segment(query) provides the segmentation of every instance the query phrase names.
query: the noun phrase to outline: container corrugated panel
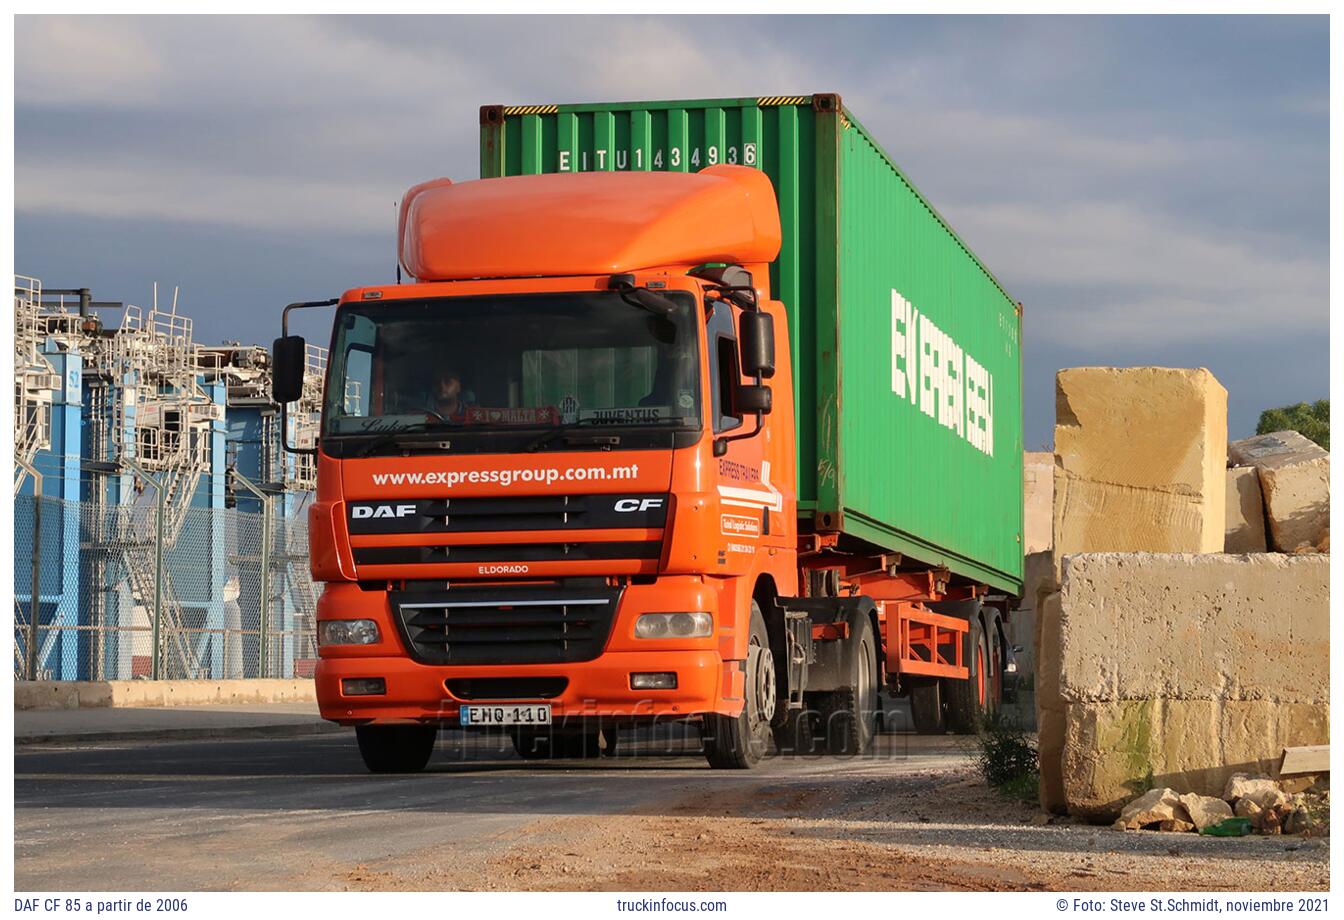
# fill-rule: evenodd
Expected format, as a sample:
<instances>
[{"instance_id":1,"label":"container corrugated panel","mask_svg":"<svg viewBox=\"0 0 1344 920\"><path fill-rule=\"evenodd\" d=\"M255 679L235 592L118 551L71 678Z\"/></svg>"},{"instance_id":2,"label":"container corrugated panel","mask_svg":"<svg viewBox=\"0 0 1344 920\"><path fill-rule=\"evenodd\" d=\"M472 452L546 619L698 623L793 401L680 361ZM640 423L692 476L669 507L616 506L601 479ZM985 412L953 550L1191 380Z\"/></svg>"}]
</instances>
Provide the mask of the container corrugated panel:
<instances>
[{"instance_id":1,"label":"container corrugated panel","mask_svg":"<svg viewBox=\"0 0 1344 920\"><path fill-rule=\"evenodd\" d=\"M1016 594L1022 579L1022 439L1020 309L834 94L640 103L482 107L481 176L489 177L564 171L643 169L693 171L720 161L763 168L774 184L780 206L784 245L771 270L771 293L787 305L795 367L800 511L819 525Z\"/></svg>"}]
</instances>

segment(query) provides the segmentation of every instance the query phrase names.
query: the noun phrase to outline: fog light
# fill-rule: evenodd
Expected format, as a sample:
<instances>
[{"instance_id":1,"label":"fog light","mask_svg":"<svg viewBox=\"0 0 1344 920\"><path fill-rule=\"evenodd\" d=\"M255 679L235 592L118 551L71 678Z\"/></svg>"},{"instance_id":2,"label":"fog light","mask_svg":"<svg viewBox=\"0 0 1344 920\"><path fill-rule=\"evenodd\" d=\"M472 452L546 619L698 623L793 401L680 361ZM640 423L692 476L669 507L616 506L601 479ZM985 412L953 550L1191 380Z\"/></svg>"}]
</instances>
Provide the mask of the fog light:
<instances>
[{"instance_id":1,"label":"fog light","mask_svg":"<svg viewBox=\"0 0 1344 920\"><path fill-rule=\"evenodd\" d=\"M630 685L632 689L641 690L673 690L677 688L677 676L675 672L655 672L651 673L631 673L630 678Z\"/></svg>"},{"instance_id":2,"label":"fog light","mask_svg":"<svg viewBox=\"0 0 1344 920\"><path fill-rule=\"evenodd\" d=\"M353 679L347 678L342 680L342 695L349 696L381 695L386 693L385 681L383 678L361 678Z\"/></svg>"},{"instance_id":3,"label":"fog light","mask_svg":"<svg viewBox=\"0 0 1344 920\"><path fill-rule=\"evenodd\" d=\"M379 641L380 635L376 622L368 619L358 619L356 620L326 620L318 622L317 627L319 645L362 645L373 644Z\"/></svg>"},{"instance_id":4,"label":"fog light","mask_svg":"<svg viewBox=\"0 0 1344 920\"><path fill-rule=\"evenodd\" d=\"M634 635L638 638L700 638L712 636L713 630L713 621L710 612L649 613L641 615L636 622Z\"/></svg>"}]
</instances>

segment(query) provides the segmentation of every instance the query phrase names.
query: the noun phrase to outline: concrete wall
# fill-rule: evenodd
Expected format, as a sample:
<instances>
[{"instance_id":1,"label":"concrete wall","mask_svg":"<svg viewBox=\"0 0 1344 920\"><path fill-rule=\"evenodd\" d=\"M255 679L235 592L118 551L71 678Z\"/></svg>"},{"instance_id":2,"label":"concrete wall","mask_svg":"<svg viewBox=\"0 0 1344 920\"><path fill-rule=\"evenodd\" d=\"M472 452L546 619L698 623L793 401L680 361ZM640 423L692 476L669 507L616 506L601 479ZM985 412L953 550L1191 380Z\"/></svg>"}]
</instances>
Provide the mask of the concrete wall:
<instances>
[{"instance_id":1,"label":"concrete wall","mask_svg":"<svg viewBox=\"0 0 1344 920\"><path fill-rule=\"evenodd\" d=\"M315 701L315 685L311 679L240 679L228 680L25 681L15 683L15 710L126 707L151 707L185 705L241 704L300 702Z\"/></svg>"},{"instance_id":2,"label":"concrete wall","mask_svg":"<svg viewBox=\"0 0 1344 920\"><path fill-rule=\"evenodd\" d=\"M1064 559L1062 591L1043 604L1037 678L1038 711L1049 714L1042 722L1043 803L1057 810L1062 803L1072 813L1099 820L1112 818L1123 804L1152 784L1217 796L1229 775L1238 771L1274 772L1284 746L1327 743L1329 710L1329 577L1327 556L1103 553L1068 556ZM1058 769L1045 761L1059 752Z\"/></svg>"}]
</instances>

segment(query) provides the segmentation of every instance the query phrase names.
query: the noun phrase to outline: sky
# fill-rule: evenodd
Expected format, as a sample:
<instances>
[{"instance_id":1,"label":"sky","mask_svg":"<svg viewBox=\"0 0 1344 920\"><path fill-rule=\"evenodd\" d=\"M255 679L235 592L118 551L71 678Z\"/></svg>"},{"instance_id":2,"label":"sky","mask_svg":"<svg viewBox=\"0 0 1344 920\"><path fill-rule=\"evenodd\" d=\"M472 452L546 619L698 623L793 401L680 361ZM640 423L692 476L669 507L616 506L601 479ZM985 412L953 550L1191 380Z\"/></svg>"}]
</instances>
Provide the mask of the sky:
<instances>
[{"instance_id":1,"label":"sky","mask_svg":"<svg viewBox=\"0 0 1344 920\"><path fill-rule=\"evenodd\" d=\"M1025 444L1031 450L1052 444L1055 371L1081 365L1208 367L1229 391L1229 435L1248 436L1263 408L1328 397L1328 25L1326 17L843 17L19 17L15 29L15 269L53 287L91 287L96 298L150 305L154 281L165 304L175 286L200 342L269 342L278 332L280 307L291 301L332 297L352 286L391 281L395 267L395 202L408 186L432 177L477 178L479 105L837 93L1024 308ZM325 342L320 323L299 330Z\"/></svg>"}]
</instances>

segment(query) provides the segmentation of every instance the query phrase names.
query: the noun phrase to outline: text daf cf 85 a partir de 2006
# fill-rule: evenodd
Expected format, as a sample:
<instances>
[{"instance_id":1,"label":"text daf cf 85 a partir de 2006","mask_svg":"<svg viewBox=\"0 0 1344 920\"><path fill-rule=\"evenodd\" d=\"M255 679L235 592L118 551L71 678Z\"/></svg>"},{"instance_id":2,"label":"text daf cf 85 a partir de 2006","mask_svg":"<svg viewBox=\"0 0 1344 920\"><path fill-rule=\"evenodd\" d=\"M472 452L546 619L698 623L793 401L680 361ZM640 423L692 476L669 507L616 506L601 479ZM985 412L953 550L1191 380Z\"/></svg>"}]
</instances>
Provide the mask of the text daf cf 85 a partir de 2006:
<instances>
[{"instance_id":1,"label":"text daf cf 85 a partir de 2006","mask_svg":"<svg viewBox=\"0 0 1344 920\"><path fill-rule=\"evenodd\" d=\"M499 728L525 757L594 756L612 751L616 729L670 719L697 723L712 766L749 768L772 749L859 753L872 744L884 691L908 695L918 731L969 730L1000 698L1010 659L1003 624L1022 577L1021 309L834 95L656 103L482 108L480 181L435 180L410 188L400 205L398 282L357 288L321 305L336 305L321 432L315 446L319 482L310 518L311 572L325 584L318 608L317 693L323 717L355 728L363 760L374 771L415 771L428 763L439 728ZM303 341L286 326L275 348L275 398L294 399L301 388Z\"/></svg>"}]
</instances>

